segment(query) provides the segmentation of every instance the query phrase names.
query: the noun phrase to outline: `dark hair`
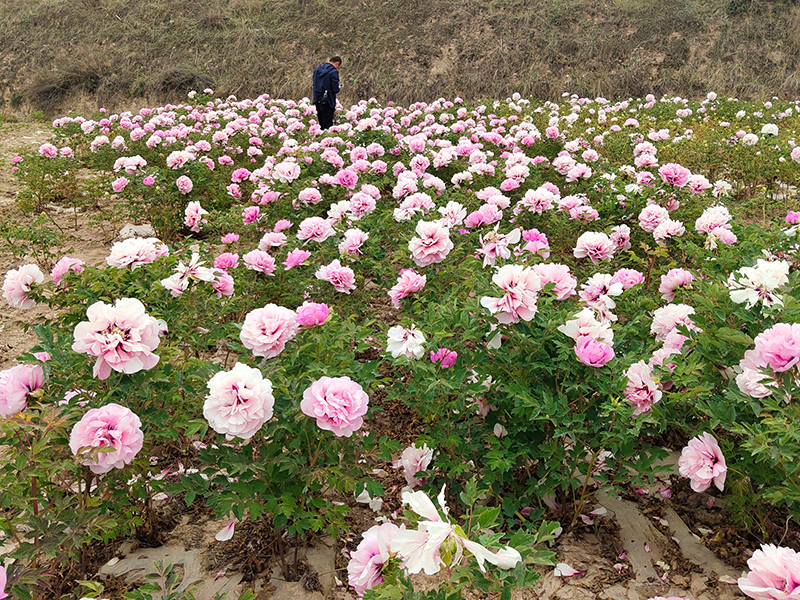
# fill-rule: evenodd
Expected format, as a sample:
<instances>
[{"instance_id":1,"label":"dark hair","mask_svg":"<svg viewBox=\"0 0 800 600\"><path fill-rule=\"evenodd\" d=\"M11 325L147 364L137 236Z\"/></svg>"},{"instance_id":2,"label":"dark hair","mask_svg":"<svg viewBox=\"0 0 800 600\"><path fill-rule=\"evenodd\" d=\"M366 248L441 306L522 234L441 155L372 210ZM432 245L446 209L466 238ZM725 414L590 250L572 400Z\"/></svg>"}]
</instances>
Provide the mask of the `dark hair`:
<instances>
[{"instance_id":1,"label":"dark hair","mask_svg":"<svg viewBox=\"0 0 800 600\"><path fill-rule=\"evenodd\" d=\"M334 56L330 58L329 62L332 63L337 63L341 64L342 62L342 61L341 57L337 56Z\"/></svg>"}]
</instances>

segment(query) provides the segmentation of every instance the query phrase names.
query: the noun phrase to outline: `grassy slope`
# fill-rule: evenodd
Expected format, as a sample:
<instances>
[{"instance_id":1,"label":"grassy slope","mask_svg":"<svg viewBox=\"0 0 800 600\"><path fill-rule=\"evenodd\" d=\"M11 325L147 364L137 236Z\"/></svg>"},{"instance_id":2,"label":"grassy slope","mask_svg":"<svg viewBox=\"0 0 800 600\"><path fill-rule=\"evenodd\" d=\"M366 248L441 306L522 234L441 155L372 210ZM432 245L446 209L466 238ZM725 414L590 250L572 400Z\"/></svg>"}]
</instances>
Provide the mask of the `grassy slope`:
<instances>
[{"instance_id":1,"label":"grassy slope","mask_svg":"<svg viewBox=\"0 0 800 600\"><path fill-rule=\"evenodd\" d=\"M333 52L344 56L342 101L349 102L369 97L406 102L444 97L504 97L513 92L553 98L565 90L589 95L620 96L671 93L694 95L712 89L721 94L746 97L800 95L800 7L783 0L751 0L745 13L728 15L728 0L329 0L18 0L0 3L0 90L7 101L32 103L34 107L53 109L72 94L89 94L106 104L116 95L164 99L208 86L243 98L261 93L298 98L309 93L311 70Z\"/></svg>"}]
</instances>

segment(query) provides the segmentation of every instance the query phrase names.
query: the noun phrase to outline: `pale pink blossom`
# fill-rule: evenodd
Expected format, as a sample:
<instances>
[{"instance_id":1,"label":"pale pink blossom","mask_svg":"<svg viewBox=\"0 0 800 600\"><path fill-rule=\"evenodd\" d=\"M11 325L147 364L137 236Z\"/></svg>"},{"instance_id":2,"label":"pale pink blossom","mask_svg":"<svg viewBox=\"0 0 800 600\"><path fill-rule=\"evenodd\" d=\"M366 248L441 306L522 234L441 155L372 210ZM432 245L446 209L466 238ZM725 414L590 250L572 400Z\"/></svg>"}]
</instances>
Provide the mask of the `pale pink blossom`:
<instances>
[{"instance_id":1,"label":"pale pink blossom","mask_svg":"<svg viewBox=\"0 0 800 600\"><path fill-rule=\"evenodd\" d=\"M131 410L115 403L111 403L102 407L89 410L73 428L70 435L69 446L75 456L83 459L82 464L89 467L94 474L106 473L115 468L120 469L131 462L142 448L144 438L141 428L141 421Z\"/></svg>"},{"instance_id":2,"label":"pale pink blossom","mask_svg":"<svg viewBox=\"0 0 800 600\"><path fill-rule=\"evenodd\" d=\"M258 249L264 251L269 251L270 248L282 247L287 244L287 239L285 234L281 232L268 232L259 240Z\"/></svg>"},{"instance_id":3,"label":"pale pink blossom","mask_svg":"<svg viewBox=\"0 0 800 600\"><path fill-rule=\"evenodd\" d=\"M713 483L722 492L727 472L726 462L715 438L710 433L706 432L691 439L683 450L678 462L679 475L690 478L692 489L696 492L705 492Z\"/></svg>"},{"instance_id":4,"label":"pale pink blossom","mask_svg":"<svg viewBox=\"0 0 800 600\"><path fill-rule=\"evenodd\" d=\"M675 290L680 288L685 290L691 287L691 282L695 281L695 277L687 270L680 268L676 268L669 271L661 277L660 285L658 290L662 295L663 299L671 303L674 298Z\"/></svg>"},{"instance_id":5,"label":"pale pink blossom","mask_svg":"<svg viewBox=\"0 0 800 600\"><path fill-rule=\"evenodd\" d=\"M241 257L244 263L248 269L257 271L269 275L273 275L276 267L275 260L269 253L261 250L254 250Z\"/></svg>"},{"instance_id":6,"label":"pale pink blossom","mask_svg":"<svg viewBox=\"0 0 800 600\"><path fill-rule=\"evenodd\" d=\"M209 392L204 401L203 414L212 429L216 432L234 438L248 439L256 434L273 415L274 399L271 380L263 378L260 370L237 362L233 369L216 373L207 383Z\"/></svg>"},{"instance_id":7,"label":"pale pink blossom","mask_svg":"<svg viewBox=\"0 0 800 600\"><path fill-rule=\"evenodd\" d=\"M43 283L44 275L37 265L33 264L27 264L15 269L10 270L6 273L3 285L3 295L10 305L16 308L23 309L28 309L33 308L37 303L27 295L34 285Z\"/></svg>"},{"instance_id":8,"label":"pale pink blossom","mask_svg":"<svg viewBox=\"0 0 800 600\"><path fill-rule=\"evenodd\" d=\"M653 380L651 367L643 361L639 361L631 366L625 373L628 383L624 391L624 395L628 401L634 408L633 416L645 413L652 410L652 405L658 403L662 397L662 393L655 381Z\"/></svg>"},{"instance_id":9,"label":"pale pink blossom","mask_svg":"<svg viewBox=\"0 0 800 600\"><path fill-rule=\"evenodd\" d=\"M657 243L661 243L670 238L682 236L685 232L685 227L681 221L670 219L666 219L657 226L653 233L654 239Z\"/></svg>"},{"instance_id":10,"label":"pale pink blossom","mask_svg":"<svg viewBox=\"0 0 800 600\"><path fill-rule=\"evenodd\" d=\"M282 183L290 183L295 180L298 179L301 173L301 168L297 163L287 160L276 165L272 173L272 178L281 182Z\"/></svg>"},{"instance_id":11,"label":"pale pink blossom","mask_svg":"<svg viewBox=\"0 0 800 600\"><path fill-rule=\"evenodd\" d=\"M369 234L357 228L353 228L345 231L343 240L338 244L338 250L343 257L354 259L362 255L361 248L369 237Z\"/></svg>"},{"instance_id":12,"label":"pale pink blossom","mask_svg":"<svg viewBox=\"0 0 800 600\"><path fill-rule=\"evenodd\" d=\"M400 308L400 300L413 293L416 293L423 289L426 283L427 279L425 275L421 275L417 273L412 269L402 269L398 276L397 283L389 290L388 294L395 308Z\"/></svg>"},{"instance_id":13,"label":"pale pink blossom","mask_svg":"<svg viewBox=\"0 0 800 600\"><path fill-rule=\"evenodd\" d=\"M359 384L347 377L322 377L316 381L304 391L300 407L302 412L308 416L316 419L317 426L321 429L333 432L338 437L349 437L363 425L363 417L367 412L369 399L367 394Z\"/></svg>"},{"instance_id":14,"label":"pale pink blossom","mask_svg":"<svg viewBox=\"0 0 800 600\"><path fill-rule=\"evenodd\" d=\"M214 268L212 271L215 277L211 282L212 287L217 293L218 298L233 296L235 283L232 276L224 270Z\"/></svg>"},{"instance_id":15,"label":"pale pink blossom","mask_svg":"<svg viewBox=\"0 0 800 600\"><path fill-rule=\"evenodd\" d=\"M287 253L287 256L284 262L285 270L289 270L305 263L311 255L311 252L301 249L294 249Z\"/></svg>"},{"instance_id":16,"label":"pale pink blossom","mask_svg":"<svg viewBox=\"0 0 800 600\"><path fill-rule=\"evenodd\" d=\"M203 209L198 201L193 201L188 203L185 212L184 224L194 232L199 232L202 226L207 223L207 220L202 217L210 213L204 209Z\"/></svg>"},{"instance_id":17,"label":"pale pink blossom","mask_svg":"<svg viewBox=\"0 0 800 600\"><path fill-rule=\"evenodd\" d=\"M648 233L653 233L658 227L660 225L669 219L669 211L665 208L656 204L651 204L643 208L638 217L638 220L641 228Z\"/></svg>"},{"instance_id":18,"label":"pale pink blossom","mask_svg":"<svg viewBox=\"0 0 800 600\"><path fill-rule=\"evenodd\" d=\"M390 547L392 536L401 529L393 523L385 523L373 526L362 534L362 540L352 553L347 566L348 576L348 582L355 590L359 597L363 596L366 591L383 582L382 569L384 565L389 560L391 555Z\"/></svg>"},{"instance_id":19,"label":"pale pink blossom","mask_svg":"<svg viewBox=\"0 0 800 600\"><path fill-rule=\"evenodd\" d=\"M412 238L409 242L408 247L414 261L417 265L423 267L444 261L454 245L450 238L448 228L436 222L419 221L415 230L419 237Z\"/></svg>"},{"instance_id":20,"label":"pale pink blossom","mask_svg":"<svg viewBox=\"0 0 800 600\"><path fill-rule=\"evenodd\" d=\"M295 319L295 311L270 303L263 307L249 312L245 318L240 335L240 339L245 347L253 351L254 356L272 358L278 355L284 350L286 343L293 339L299 330L299 326Z\"/></svg>"},{"instance_id":21,"label":"pale pink blossom","mask_svg":"<svg viewBox=\"0 0 800 600\"><path fill-rule=\"evenodd\" d=\"M668 163L659 168L659 174L663 182L671 184L677 187L682 187L686 185L691 175L691 171L680 165L675 163Z\"/></svg>"},{"instance_id":22,"label":"pale pink blossom","mask_svg":"<svg viewBox=\"0 0 800 600\"><path fill-rule=\"evenodd\" d=\"M684 326L691 331L701 331L694 324L689 316L695 313L694 307L683 304L669 304L654 311L650 332L655 335L658 341L664 341L669 333L676 330L678 325Z\"/></svg>"},{"instance_id":23,"label":"pale pink blossom","mask_svg":"<svg viewBox=\"0 0 800 600\"><path fill-rule=\"evenodd\" d=\"M315 274L315 278L331 283L336 291L347 294L356 289L355 282L355 273L351 268L342 266L339 260L335 259L330 264L319 267Z\"/></svg>"},{"instance_id":24,"label":"pale pink blossom","mask_svg":"<svg viewBox=\"0 0 800 600\"><path fill-rule=\"evenodd\" d=\"M645 282L645 278L643 274L637 270L633 269L619 269L612 277L609 284L621 283L623 290L627 290L639 284L643 284Z\"/></svg>"},{"instance_id":25,"label":"pale pink blossom","mask_svg":"<svg viewBox=\"0 0 800 600\"><path fill-rule=\"evenodd\" d=\"M732 217L728 209L723 205L713 205L705 210L695 222L695 230L699 233L709 233L713 230L719 227L730 229L730 222Z\"/></svg>"},{"instance_id":26,"label":"pale pink blossom","mask_svg":"<svg viewBox=\"0 0 800 600\"><path fill-rule=\"evenodd\" d=\"M481 298L481 305L488 309L501 323L517 323L521 319L525 321L531 321L538 310L537 303L538 293L542 288L541 279L532 268L512 264L501 267L492 279L493 283L506 292L501 298L487 297Z\"/></svg>"},{"instance_id":27,"label":"pale pink blossom","mask_svg":"<svg viewBox=\"0 0 800 600\"><path fill-rule=\"evenodd\" d=\"M772 327L757 335L754 341L754 349L745 354L746 358L751 351L758 366L768 366L776 373L784 372L796 366L800 361L800 323L777 323Z\"/></svg>"},{"instance_id":28,"label":"pale pink blossom","mask_svg":"<svg viewBox=\"0 0 800 600\"><path fill-rule=\"evenodd\" d=\"M402 467L404 470L404 476L409 486L414 487L425 483L428 478L416 478L415 476L418 472L427 470L433 458L434 451L425 444L418 448L413 444L403 450L400 460L392 464L397 468Z\"/></svg>"},{"instance_id":29,"label":"pale pink blossom","mask_svg":"<svg viewBox=\"0 0 800 600\"><path fill-rule=\"evenodd\" d=\"M253 223L257 221L260 215L260 208L257 206L249 206L244 209L242 213L242 218L243 224L249 224Z\"/></svg>"},{"instance_id":30,"label":"pale pink blossom","mask_svg":"<svg viewBox=\"0 0 800 600\"><path fill-rule=\"evenodd\" d=\"M301 327L310 327L322 325L329 318L329 309L327 305L323 303L317 303L305 301L296 311L295 320Z\"/></svg>"},{"instance_id":31,"label":"pale pink blossom","mask_svg":"<svg viewBox=\"0 0 800 600\"><path fill-rule=\"evenodd\" d=\"M298 193L298 200L304 204L315 204L319 203L322 199L321 193L315 188L305 188Z\"/></svg>"},{"instance_id":32,"label":"pale pink blossom","mask_svg":"<svg viewBox=\"0 0 800 600\"><path fill-rule=\"evenodd\" d=\"M144 305L138 299L128 298L117 299L113 306L100 301L94 303L87 310L88 321L79 323L75 328L72 349L76 352L96 357L93 373L95 377L104 380L108 378L112 370L122 373L129 374L153 368L159 362L159 357L153 353L160 343L159 334L160 326L158 321L146 313Z\"/></svg>"},{"instance_id":33,"label":"pale pink blossom","mask_svg":"<svg viewBox=\"0 0 800 600\"><path fill-rule=\"evenodd\" d=\"M464 221L464 226L468 228L473 228L482 225L490 225L500 221L503 217L502 211L492 204L485 204L477 210L467 215Z\"/></svg>"},{"instance_id":34,"label":"pale pink blossom","mask_svg":"<svg viewBox=\"0 0 800 600\"><path fill-rule=\"evenodd\" d=\"M559 331L577 341L579 338L588 336L605 343L609 345L613 344L613 332L608 321L602 321L597 319L594 312L588 308L584 308L571 319L567 321L556 329Z\"/></svg>"},{"instance_id":35,"label":"pale pink blossom","mask_svg":"<svg viewBox=\"0 0 800 600\"><path fill-rule=\"evenodd\" d=\"M779 547L772 544L763 544L760 549L756 550L747 562L750 571L746 577L741 577L738 581L739 590L746 595L757 600L800 600L800 554L788 547Z\"/></svg>"},{"instance_id":36,"label":"pale pink blossom","mask_svg":"<svg viewBox=\"0 0 800 600\"><path fill-rule=\"evenodd\" d=\"M298 239L303 240L309 240L321 242L336 234L329 221L321 217L310 217L305 219L300 223L297 235Z\"/></svg>"},{"instance_id":37,"label":"pale pink blossom","mask_svg":"<svg viewBox=\"0 0 800 600\"><path fill-rule=\"evenodd\" d=\"M541 263L531 267L534 272L539 276L541 285L543 290L550 283L554 284L552 291L558 300L564 300L570 296L575 295L577 284L577 279L571 275L568 266L556 263Z\"/></svg>"},{"instance_id":38,"label":"pale pink blossom","mask_svg":"<svg viewBox=\"0 0 800 600\"><path fill-rule=\"evenodd\" d=\"M110 266L118 268L124 268L130 266L132 270L145 265L152 264L158 258L170 255L166 244L155 238L131 238L115 243L112 247L109 255L106 259L106 263Z\"/></svg>"},{"instance_id":39,"label":"pale pink blossom","mask_svg":"<svg viewBox=\"0 0 800 600\"><path fill-rule=\"evenodd\" d=\"M62 284L61 277L69 271L71 270L76 273L80 273L83 272L85 263L82 260L65 256L58 261L53 268L50 274L55 284L60 285Z\"/></svg>"},{"instance_id":40,"label":"pale pink blossom","mask_svg":"<svg viewBox=\"0 0 800 600\"><path fill-rule=\"evenodd\" d=\"M185 195L191 192L194 186L192 181L188 176L183 175L183 176L178 177L175 183L178 191Z\"/></svg>"},{"instance_id":41,"label":"pale pink blossom","mask_svg":"<svg viewBox=\"0 0 800 600\"><path fill-rule=\"evenodd\" d=\"M120 176L113 181L111 186L114 192L120 192L128 185L129 181L126 177Z\"/></svg>"},{"instance_id":42,"label":"pale pink blossom","mask_svg":"<svg viewBox=\"0 0 800 600\"><path fill-rule=\"evenodd\" d=\"M581 258L588 257L595 264L603 260L610 260L615 251L615 246L607 234L600 232L584 232L578 239L573 253L576 258Z\"/></svg>"},{"instance_id":43,"label":"pale pink blossom","mask_svg":"<svg viewBox=\"0 0 800 600\"><path fill-rule=\"evenodd\" d=\"M28 395L44 385L44 374L41 364L21 364L0 372L0 417L8 417L20 412L26 408Z\"/></svg>"},{"instance_id":44,"label":"pale pink blossom","mask_svg":"<svg viewBox=\"0 0 800 600\"><path fill-rule=\"evenodd\" d=\"M615 248L615 252L622 250L628 250L631 248L630 235L630 230L629 226L623 224L612 228L612 232L609 236Z\"/></svg>"}]
</instances>

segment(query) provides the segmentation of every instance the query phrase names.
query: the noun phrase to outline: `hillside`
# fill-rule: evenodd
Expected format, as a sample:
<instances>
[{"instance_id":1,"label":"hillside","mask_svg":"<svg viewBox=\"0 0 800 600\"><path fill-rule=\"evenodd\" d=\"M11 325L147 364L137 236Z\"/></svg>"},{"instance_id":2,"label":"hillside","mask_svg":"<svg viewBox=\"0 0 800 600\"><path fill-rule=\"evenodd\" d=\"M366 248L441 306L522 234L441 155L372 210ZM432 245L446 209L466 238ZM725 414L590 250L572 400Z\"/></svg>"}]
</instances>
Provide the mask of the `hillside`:
<instances>
[{"instance_id":1,"label":"hillside","mask_svg":"<svg viewBox=\"0 0 800 600\"><path fill-rule=\"evenodd\" d=\"M657 2L622 0L278 0L23 0L0 3L0 88L5 108L57 111L79 97L97 104L115 105L132 98L141 102L181 98L187 90L213 87L219 94L245 97L267 92L274 97L301 97L309 93L311 69L335 52L344 56L342 102L347 103L371 97L405 103L439 97L504 97L515 91L543 98L558 97L564 90L590 96L697 95L708 90L744 98L800 95L800 7L785 0L664 0Z\"/></svg>"}]
</instances>

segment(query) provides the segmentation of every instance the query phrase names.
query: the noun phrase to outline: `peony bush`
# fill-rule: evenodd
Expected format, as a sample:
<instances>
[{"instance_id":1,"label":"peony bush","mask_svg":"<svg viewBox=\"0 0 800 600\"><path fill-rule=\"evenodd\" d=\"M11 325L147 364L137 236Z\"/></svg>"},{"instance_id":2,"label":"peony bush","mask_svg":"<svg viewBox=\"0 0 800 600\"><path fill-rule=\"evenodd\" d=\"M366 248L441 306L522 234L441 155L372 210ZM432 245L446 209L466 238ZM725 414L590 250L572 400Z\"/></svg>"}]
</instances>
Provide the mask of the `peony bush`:
<instances>
[{"instance_id":1,"label":"peony bush","mask_svg":"<svg viewBox=\"0 0 800 600\"><path fill-rule=\"evenodd\" d=\"M124 535L143 525L159 500L203 501L221 518L269 518L276 529L299 541L308 531L342 532L348 496L387 497L372 471L393 463L404 469L409 526L390 522L367 531L348 569L349 583L362 595L378 584L405 587L409 573L449 570L454 587L499 591L531 584L536 575L525 564L554 559L533 547L553 537L547 507L568 505L574 525L595 486L621 489L651 485L667 432L691 439L674 474L689 478L693 491L725 494L736 519L753 526L765 499L795 514L800 491L797 393L800 380L797 186L800 181L798 102L748 103L709 96L700 102L679 98L610 100L565 96L559 104L514 97L477 106L442 99L403 107L362 100L324 133L308 100L211 98L91 118L69 116L55 120L52 144L12 163L28 187L43 170L58 180L61 160L106 172L100 182L122 214L152 223L158 236L114 242L103 265L87 265L63 256L47 280L41 267L27 261L5 274L2 292L12 311L46 303L58 315L36 326L39 345L0 375L0 441L18 455L0 470L7 536L33 531L13 555L26 565L14 581L21 589L36 585L43 512L52 523L82 524L55 552L59 560L74 560L92 540ZM376 415L399 402L420 418L415 443L404 449L377 425ZM477 517L479 528L458 524L463 513ZM14 507L13 497L34 499L29 508Z\"/></svg>"}]
</instances>

